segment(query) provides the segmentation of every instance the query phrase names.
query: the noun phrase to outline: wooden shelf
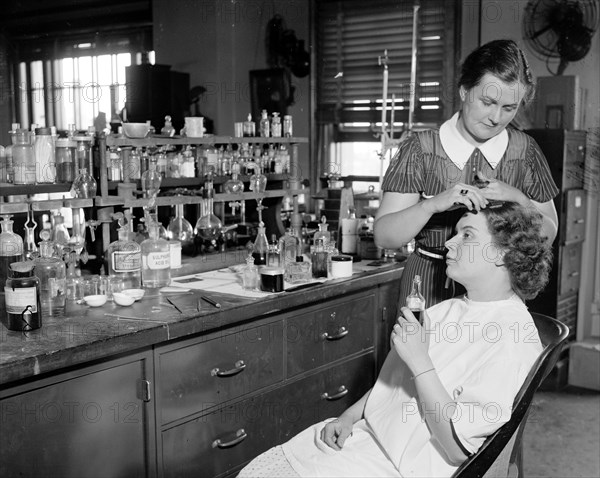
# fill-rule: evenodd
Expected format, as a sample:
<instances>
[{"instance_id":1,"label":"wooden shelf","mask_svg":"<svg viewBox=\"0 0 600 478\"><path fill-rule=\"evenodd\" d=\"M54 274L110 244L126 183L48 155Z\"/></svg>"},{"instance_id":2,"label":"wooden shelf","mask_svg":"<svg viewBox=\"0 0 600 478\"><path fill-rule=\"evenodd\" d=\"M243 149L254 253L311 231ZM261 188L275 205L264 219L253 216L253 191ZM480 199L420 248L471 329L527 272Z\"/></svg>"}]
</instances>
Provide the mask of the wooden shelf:
<instances>
[{"instance_id":1,"label":"wooden shelf","mask_svg":"<svg viewBox=\"0 0 600 478\"><path fill-rule=\"evenodd\" d=\"M27 195L62 192L68 192L71 188L71 183L51 184L40 184L20 185L8 183L0 183L1 196Z\"/></svg>"},{"instance_id":2,"label":"wooden shelf","mask_svg":"<svg viewBox=\"0 0 600 478\"><path fill-rule=\"evenodd\" d=\"M263 137L244 137L222 136L207 136L196 138L191 138L178 136L172 137L168 137L160 135L153 135L146 138L128 138L124 136L110 135L106 137L106 146L137 147L150 147L158 145L193 145L206 144L210 145L217 144L238 144L242 143L259 144L269 143L276 144L308 143L308 138L294 137L269 138Z\"/></svg>"}]
</instances>

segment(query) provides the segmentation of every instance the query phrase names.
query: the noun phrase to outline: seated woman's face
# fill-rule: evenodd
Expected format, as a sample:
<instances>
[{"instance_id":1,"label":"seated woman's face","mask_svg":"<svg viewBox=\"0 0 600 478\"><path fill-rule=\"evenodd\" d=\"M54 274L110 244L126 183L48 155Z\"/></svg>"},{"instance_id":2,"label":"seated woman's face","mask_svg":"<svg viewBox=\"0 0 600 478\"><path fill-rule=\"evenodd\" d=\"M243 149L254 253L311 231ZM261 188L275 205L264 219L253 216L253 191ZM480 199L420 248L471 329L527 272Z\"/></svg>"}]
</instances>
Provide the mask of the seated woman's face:
<instances>
[{"instance_id":1,"label":"seated woman's face","mask_svg":"<svg viewBox=\"0 0 600 478\"><path fill-rule=\"evenodd\" d=\"M444 244L448 250L446 257L446 274L452 279L464 285L475 284L490 278L494 274L507 274L506 270L496 265L502 263L502 251L497 248L489 231L486 217L482 214L476 214L466 213L457 223L455 235Z\"/></svg>"},{"instance_id":2,"label":"seated woman's face","mask_svg":"<svg viewBox=\"0 0 600 478\"><path fill-rule=\"evenodd\" d=\"M467 141L484 142L500 133L512 120L515 116L526 92L525 87L520 82L506 83L490 73L486 73L478 84L468 91L461 85L460 92L462 107L462 114L456 126Z\"/></svg>"}]
</instances>

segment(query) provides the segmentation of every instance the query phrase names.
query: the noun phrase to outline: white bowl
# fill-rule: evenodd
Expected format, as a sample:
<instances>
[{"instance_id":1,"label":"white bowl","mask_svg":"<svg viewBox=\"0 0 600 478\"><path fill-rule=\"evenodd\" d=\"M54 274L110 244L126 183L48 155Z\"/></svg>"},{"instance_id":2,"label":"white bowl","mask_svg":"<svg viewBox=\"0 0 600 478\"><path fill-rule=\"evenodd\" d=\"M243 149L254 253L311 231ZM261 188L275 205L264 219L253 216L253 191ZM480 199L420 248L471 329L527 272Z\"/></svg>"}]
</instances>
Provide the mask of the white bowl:
<instances>
[{"instance_id":1,"label":"white bowl","mask_svg":"<svg viewBox=\"0 0 600 478\"><path fill-rule=\"evenodd\" d=\"M145 138L148 134L150 130L150 126L145 123L122 123L123 132L126 137L131 138Z\"/></svg>"},{"instance_id":2,"label":"white bowl","mask_svg":"<svg viewBox=\"0 0 600 478\"><path fill-rule=\"evenodd\" d=\"M113 299L116 304L122 306L128 306L132 305L135 301L134 297L121 292L113 292Z\"/></svg>"},{"instance_id":3,"label":"white bowl","mask_svg":"<svg viewBox=\"0 0 600 478\"><path fill-rule=\"evenodd\" d=\"M144 289L126 289L121 291L121 293L134 297L135 301L137 301L144 297L145 291Z\"/></svg>"},{"instance_id":4,"label":"white bowl","mask_svg":"<svg viewBox=\"0 0 600 478\"><path fill-rule=\"evenodd\" d=\"M92 307L99 307L103 305L107 302L107 296L105 295L90 295L84 297L84 302L85 300L86 304Z\"/></svg>"}]
</instances>

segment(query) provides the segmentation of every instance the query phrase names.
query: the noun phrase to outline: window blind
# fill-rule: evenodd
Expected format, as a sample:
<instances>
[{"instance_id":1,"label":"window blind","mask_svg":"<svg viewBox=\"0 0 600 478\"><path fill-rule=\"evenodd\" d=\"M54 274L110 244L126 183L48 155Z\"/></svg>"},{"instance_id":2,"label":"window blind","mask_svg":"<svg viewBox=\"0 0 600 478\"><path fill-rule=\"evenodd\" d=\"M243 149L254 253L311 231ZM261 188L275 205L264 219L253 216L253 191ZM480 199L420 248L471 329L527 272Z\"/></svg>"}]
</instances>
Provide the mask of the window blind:
<instances>
[{"instance_id":1,"label":"window blind","mask_svg":"<svg viewBox=\"0 0 600 478\"><path fill-rule=\"evenodd\" d=\"M317 0L317 118L321 124L334 124L338 130L365 131L381 124L381 115L384 69L377 62L387 49L388 86L388 123L393 94L395 98L394 122L407 122L409 109L413 24L413 0L372 0L368 2L351 0ZM447 115L445 104L451 104L454 90L452 68L454 57L453 47L455 2L448 0L421 0L418 16L415 123L439 124Z\"/></svg>"}]
</instances>

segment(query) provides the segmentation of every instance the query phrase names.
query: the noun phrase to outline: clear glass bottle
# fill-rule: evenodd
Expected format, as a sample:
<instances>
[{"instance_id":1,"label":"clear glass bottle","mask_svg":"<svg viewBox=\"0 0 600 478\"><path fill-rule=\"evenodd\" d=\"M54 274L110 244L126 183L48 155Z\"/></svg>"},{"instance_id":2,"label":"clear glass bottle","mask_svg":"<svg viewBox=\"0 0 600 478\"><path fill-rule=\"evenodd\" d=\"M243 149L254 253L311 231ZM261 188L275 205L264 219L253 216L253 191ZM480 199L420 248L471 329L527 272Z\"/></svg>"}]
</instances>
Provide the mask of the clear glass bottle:
<instances>
[{"instance_id":1,"label":"clear glass bottle","mask_svg":"<svg viewBox=\"0 0 600 478\"><path fill-rule=\"evenodd\" d=\"M142 263L142 283L144 288L158 288L168 286L171 280L170 259L170 248L169 244L166 240L159 238L158 224L153 222L148 224L149 238L141 243Z\"/></svg>"},{"instance_id":2,"label":"clear glass bottle","mask_svg":"<svg viewBox=\"0 0 600 478\"><path fill-rule=\"evenodd\" d=\"M255 123L252 120L252 115L248 114L247 120L243 124L243 136L246 137L255 137L256 135Z\"/></svg>"},{"instance_id":3,"label":"clear glass bottle","mask_svg":"<svg viewBox=\"0 0 600 478\"><path fill-rule=\"evenodd\" d=\"M75 266L74 260L71 260L67 265L66 287L67 293L67 300L74 301L83 300L83 281L78 270Z\"/></svg>"},{"instance_id":4,"label":"clear glass bottle","mask_svg":"<svg viewBox=\"0 0 600 478\"><path fill-rule=\"evenodd\" d=\"M0 284L4 284L8 277L9 267L11 263L19 262L23 260L23 239L17 234L13 232L13 222L11 219L12 215L2 215L2 222L0 223L2 232L0 234Z\"/></svg>"},{"instance_id":5,"label":"clear glass bottle","mask_svg":"<svg viewBox=\"0 0 600 478\"><path fill-rule=\"evenodd\" d=\"M245 290L259 290L259 276L258 269L254 263L254 257L250 254L246 259L246 265L242 272L242 285Z\"/></svg>"},{"instance_id":6,"label":"clear glass bottle","mask_svg":"<svg viewBox=\"0 0 600 478\"><path fill-rule=\"evenodd\" d=\"M107 250L108 273L111 280L119 281L123 289L141 288L141 271L142 257L140 244L134 241L130 240L130 233L129 226L125 224L123 220L119 218L118 240L111 243Z\"/></svg>"},{"instance_id":7,"label":"clear glass bottle","mask_svg":"<svg viewBox=\"0 0 600 478\"><path fill-rule=\"evenodd\" d=\"M315 244L318 239L323 239L323 245L326 247L330 244L331 234L328 230L328 225L326 221L326 217L321 215L321 221L318 226L319 230L315 233L314 238Z\"/></svg>"},{"instance_id":8,"label":"clear glass bottle","mask_svg":"<svg viewBox=\"0 0 600 478\"><path fill-rule=\"evenodd\" d=\"M231 170L231 178L227 180L223 186L224 192L231 194L241 194L244 190L244 184L239 178L239 173L240 167L238 162L233 162Z\"/></svg>"},{"instance_id":9,"label":"clear glass bottle","mask_svg":"<svg viewBox=\"0 0 600 478\"><path fill-rule=\"evenodd\" d=\"M426 302L424 297L421 292L421 279L420 275L415 275L413 281L411 293L407 296L406 301L406 305L411 311L419 323L423 324L423 318L421 312L425 310Z\"/></svg>"},{"instance_id":10,"label":"clear glass bottle","mask_svg":"<svg viewBox=\"0 0 600 478\"><path fill-rule=\"evenodd\" d=\"M279 238L279 247L282 265L286 268L288 264L296 262L298 256L302 256L301 243L300 239L296 236L291 228L287 228L285 233Z\"/></svg>"},{"instance_id":11,"label":"clear glass bottle","mask_svg":"<svg viewBox=\"0 0 600 478\"><path fill-rule=\"evenodd\" d=\"M151 156L149 159L149 165L147 170L142 173L141 178L141 184L145 199L146 198L156 198L159 192L162 180L162 176L158 173L157 168L157 161L155 156Z\"/></svg>"},{"instance_id":12,"label":"clear glass bottle","mask_svg":"<svg viewBox=\"0 0 600 478\"><path fill-rule=\"evenodd\" d=\"M260 137L270 137L270 124L267 111L262 109L261 114L261 118L259 122L259 129Z\"/></svg>"},{"instance_id":13,"label":"clear glass bottle","mask_svg":"<svg viewBox=\"0 0 600 478\"><path fill-rule=\"evenodd\" d=\"M40 281L34 274L34 265L32 261L24 261L10 264L9 269L9 275L4 284L4 288L7 317L6 325L9 330L26 332L40 328L42 325L42 314L40 298Z\"/></svg>"},{"instance_id":14,"label":"clear glass bottle","mask_svg":"<svg viewBox=\"0 0 600 478\"><path fill-rule=\"evenodd\" d=\"M53 225L51 233L51 239L53 243L57 249L61 254L64 248L68 247L71 237L67 228L64 222L64 218L60 213L56 213L52 215L52 219Z\"/></svg>"},{"instance_id":15,"label":"clear glass bottle","mask_svg":"<svg viewBox=\"0 0 600 478\"><path fill-rule=\"evenodd\" d=\"M281 119L278 112L273 112L271 123L271 136L274 137L281 137L282 135L282 128Z\"/></svg>"},{"instance_id":16,"label":"clear glass bottle","mask_svg":"<svg viewBox=\"0 0 600 478\"><path fill-rule=\"evenodd\" d=\"M75 153L76 143L68 138L57 138L56 143L56 156L57 182L62 183L70 183L74 180L76 171L75 168Z\"/></svg>"},{"instance_id":17,"label":"clear glass bottle","mask_svg":"<svg viewBox=\"0 0 600 478\"><path fill-rule=\"evenodd\" d=\"M176 240L181 242L182 251L187 252L193 247L194 239L194 231L192 225L184 216L184 204L175 204L175 217L171 218L170 222L167 228L167 236L169 240Z\"/></svg>"},{"instance_id":18,"label":"clear glass bottle","mask_svg":"<svg viewBox=\"0 0 600 478\"><path fill-rule=\"evenodd\" d=\"M123 159L120 153L121 153L118 147L112 145L109 149L107 170L108 176L108 180L113 181L122 181L123 177Z\"/></svg>"},{"instance_id":19,"label":"clear glass bottle","mask_svg":"<svg viewBox=\"0 0 600 478\"><path fill-rule=\"evenodd\" d=\"M64 262L55 255L55 248L54 243L50 240L50 234L48 230L40 231L39 256L34 261L34 272L40 281L41 307L44 316L59 316L64 313L67 293L66 284L66 267Z\"/></svg>"},{"instance_id":20,"label":"clear glass bottle","mask_svg":"<svg viewBox=\"0 0 600 478\"><path fill-rule=\"evenodd\" d=\"M292 137L293 135L293 123L292 116L290 115L284 115L283 120L283 136L286 137Z\"/></svg>"},{"instance_id":21,"label":"clear glass bottle","mask_svg":"<svg viewBox=\"0 0 600 478\"><path fill-rule=\"evenodd\" d=\"M272 233L271 240L268 246L267 265L271 267L280 267L281 263L281 259L279 245L276 235Z\"/></svg>"},{"instance_id":22,"label":"clear glass bottle","mask_svg":"<svg viewBox=\"0 0 600 478\"><path fill-rule=\"evenodd\" d=\"M161 129L161 135L171 137L175 135L175 129L172 124L172 120L171 116L167 115L165 117L165 121L164 125Z\"/></svg>"},{"instance_id":23,"label":"clear glass bottle","mask_svg":"<svg viewBox=\"0 0 600 478\"><path fill-rule=\"evenodd\" d=\"M48 183L52 184L56 182L56 178L57 174L56 170L55 147L54 141L52 137L52 133L51 128L36 128L35 133L34 153L36 162L36 183Z\"/></svg>"},{"instance_id":24,"label":"clear glass bottle","mask_svg":"<svg viewBox=\"0 0 600 478\"><path fill-rule=\"evenodd\" d=\"M195 177L195 162L192 150L189 144L184 150L182 154L182 158L180 168L180 176L186 178L191 178Z\"/></svg>"},{"instance_id":25,"label":"clear glass bottle","mask_svg":"<svg viewBox=\"0 0 600 478\"><path fill-rule=\"evenodd\" d=\"M167 172L168 166L167 155L165 149L161 147L155 155L152 155L156 161L156 170L162 178L167 177Z\"/></svg>"},{"instance_id":26,"label":"clear glass bottle","mask_svg":"<svg viewBox=\"0 0 600 478\"><path fill-rule=\"evenodd\" d=\"M329 255L326 249L326 245L323 237L319 238L315 238L313 247L311 252L312 274L313 278L327 277L328 273L328 257Z\"/></svg>"},{"instance_id":27,"label":"clear glass bottle","mask_svg":"<svg viewBox=\"0 0 600 478\"><path fill-rule=\"evenodd\" d=\"M13 151L14 146L16 143L16 132L20 127L20 123L12 123L12 127L9 133L11 139L11 143L7 145L5 149L6 165L6 175L7 173L6 182L9 183L14 183L14 174Z\"/></svg>"},{"instance_id":28,"label":"clear glass bottle","mask_svg":"<svg viewBox=\"0 0 600 478\"><path fill-rule=\"evenodd\" d=\"M87 168L83 167L79 169L79 173L72 184L71 191L75 198L94 198L96 195L97 187L97 183L93 176L89 173Z\"/></svg>"},{"instance_id":29,"label":"clear glass bottle","mask_svg":"<svg viewBox=\"0 0 600 478\"><path fill-rule=\"evenodd\" d=\"M93 170L93 137L86 135L75 135L71 138L76 142L76 153L77 163L76 167L79 171L83 168L90 172L94 171Z\"/></svg>"},{"instance_id":30,"label":"clear glass bottle","mask_svg":"<svg viewBox=\"0 0 600 478\"><path fill-rule=\"evenodd\" d=\"M13 180L14 184L26 185L27 184L35 184L36 180L36 166L34 149L31 143L30 132L26 129L17 129L15 133L15 143L12 148L13 168Z\"/></svg>"},{"instance_id":31,"label":"clear glass bottle","mask_svg":"<svg viewBox=\"0 0 600 478\"><path fill-rule=\"evenodd\" d=\"M254 258L254 263L257 265L267 265L267 260L268 248L269 246L265 230L264 224L260 223L258 227L258 232L255 240L253 245L252 254Z\"/></svg>"}]
</instances>

